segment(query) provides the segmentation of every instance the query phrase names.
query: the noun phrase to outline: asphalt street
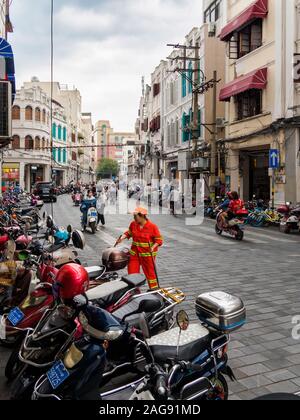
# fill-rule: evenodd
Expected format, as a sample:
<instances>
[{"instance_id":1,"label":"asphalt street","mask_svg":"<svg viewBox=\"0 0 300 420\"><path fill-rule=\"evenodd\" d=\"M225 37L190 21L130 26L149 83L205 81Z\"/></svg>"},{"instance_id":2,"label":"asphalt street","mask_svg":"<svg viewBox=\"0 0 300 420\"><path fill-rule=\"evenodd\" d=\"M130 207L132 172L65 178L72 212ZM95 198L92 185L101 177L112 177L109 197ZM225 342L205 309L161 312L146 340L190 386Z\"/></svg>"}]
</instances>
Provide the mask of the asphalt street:
<instances>
[{"instance_id":1,"label":"asphalt street","mask_svg":"<svg viewBox=\"0 0 300 420\"><path fill-rule=\"evenodd\" d=\"M239 331L232 334L229 355L229 364L234 371L238 381L230 384L231 399L251 399L270 392L300 392L300 341L292 337L293 318L300 315L299 275L300 271L300 235L285 235L272 228L257 229L247 228L244 242L238 242L225 235L219 238L214 231L214 222L210 220L199 226L187 226L183 217L174 218L170 216L156 215L151 218L160 228L165 241L158 258L158 272L161 286L175 286L186 292L187 298L182 307L187 310L193 322L198 322L195 313L194 303L197 296L202 293L214 290L222 290L236 295L242 298L247 308L247 324ZM101 263L101 254L104 249L113 245L117 237L129 226L132 215L107 215L107 224L95 235L86 232L87 246L79 256L85 265L96 265ZM79 209L74 207L69 196L59 198L58 203L54 205L54 217L57 223L65 226L70 223L75 227L80 227L80 216ZM3 369L9 354L8 350L0 349L0 399L7 399L7 386L4 379Z\"/></svg>"}]
</instances>

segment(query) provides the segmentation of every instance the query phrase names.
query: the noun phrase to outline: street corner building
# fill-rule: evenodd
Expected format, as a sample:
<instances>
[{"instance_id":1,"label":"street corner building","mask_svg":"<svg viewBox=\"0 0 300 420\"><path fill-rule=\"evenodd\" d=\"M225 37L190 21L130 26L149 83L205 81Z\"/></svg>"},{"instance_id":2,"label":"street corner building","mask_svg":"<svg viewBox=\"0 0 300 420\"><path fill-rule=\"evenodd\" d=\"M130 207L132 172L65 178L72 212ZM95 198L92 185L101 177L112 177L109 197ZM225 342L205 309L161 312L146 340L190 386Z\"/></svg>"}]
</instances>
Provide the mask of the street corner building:
<instances>
[{"instance_id":1,"label":"street corner building","mask_svg":"<svg viewBox=\"0 0 300 420\"><path fill-rule=\"evenodd\" d=\"M250 200L254 197L268 201L273 196L275 204L300 201L300 165L299 161L300 135L300 116L299 65L300 60L299 39L299 10L300 2L296 0L287 1L277 0L239 0L226 2L226 6L222 10L223 14L218 34L221 40L226 46L226 79L218 99L226 105L226 128L225 137L219 144L224 154L222 169L226 176L226 181L229 189L239 191L244 200ZM278 151L279 161L275 171L275 182L273 185L273 173L270 169L270 153L273 149Z\"/></svg>"}]
</instances>

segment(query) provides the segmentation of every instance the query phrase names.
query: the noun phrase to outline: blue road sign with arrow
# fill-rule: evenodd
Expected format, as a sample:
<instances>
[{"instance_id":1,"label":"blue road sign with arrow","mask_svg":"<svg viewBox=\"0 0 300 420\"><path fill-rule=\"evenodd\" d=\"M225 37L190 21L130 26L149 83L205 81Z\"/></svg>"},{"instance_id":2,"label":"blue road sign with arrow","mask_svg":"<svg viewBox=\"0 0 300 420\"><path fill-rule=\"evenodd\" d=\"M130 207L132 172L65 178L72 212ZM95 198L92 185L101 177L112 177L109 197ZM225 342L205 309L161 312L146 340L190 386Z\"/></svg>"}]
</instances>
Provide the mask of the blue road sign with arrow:
<instances>
[{"instance_id":1,"label":"blue road sign with arrow","mask_svg":"<svg viewBox=\"0 0 300 420\"><path fill-rule=\"evenodd\" d=\"M269 155L269 167L272 169L278 169L279 167L280 161L279 150L277 149L271 149Z\"/></svg>"}]
</instances>

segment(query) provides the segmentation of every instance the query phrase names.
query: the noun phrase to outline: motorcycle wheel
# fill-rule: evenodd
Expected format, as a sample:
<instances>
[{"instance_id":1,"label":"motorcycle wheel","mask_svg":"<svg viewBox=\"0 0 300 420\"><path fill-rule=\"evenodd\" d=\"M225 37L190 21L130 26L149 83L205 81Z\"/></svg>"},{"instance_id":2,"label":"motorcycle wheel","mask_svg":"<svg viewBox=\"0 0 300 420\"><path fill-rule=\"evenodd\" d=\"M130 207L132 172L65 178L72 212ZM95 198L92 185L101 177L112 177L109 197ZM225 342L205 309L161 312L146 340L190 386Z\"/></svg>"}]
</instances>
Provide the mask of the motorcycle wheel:
<instances>
[{"instance_id":1,"label":"motorcycle wheel","mask_svg":"<svg viewBox=\"0 0 300 420\"><path fill-rule=\"evenodd\" d=\"M91 225L92 234L95 234L96 232L97 226L95 222L94 221Z\"/></svg>"},{"instance_id":2,"label":"motorcycle wheel","mask_svg":"<svg viewBox=\"0 0 300 420\"><path fill-rule=\"evenodd\" d=\"M244 238L244 232L241 230L239 230L236 235L236 240L238 241L242 241Z\"/></svg>"},{"instance_id":3,"label":"motorcycle wheel","mask_svg":"<svg viewBox=\"0 0 300 420\"><path fill-rule=\"evenodd\" d=\"M14 349L14 350L11 354L6 365L5 370L5 376L9 382L13 381L20 373L24 365L20 360L19 357L19 347L18 347Z\"/></svg>"},{"instance_id":4,"label":"motorcycle wheel","mask_svg":"<svg viewBox=\"0 0 300 420\"><path fill-rule=\"evenodd\" d=\"M211 381L215 387L211 392L208 392L207 397L208 400L212 400L217 401L215 400L227 401L229 397L229 391L227 382L225 378L222 374L218 373L218 378L213 378Z\"/></svg>"},{"instance_id":5,"label":"motorcycle wheel","mask_svg":"<svg viewBox=\"0 0 300 420\"><path fill-rule=\"evenodd\" d=\"M221 236L223 232L218 226L216 223L215 230L217 234L217 235Z\"/></svg>"},{"instance_id":6,"label":"motorcycle wheel","mask_svg":"<svg viewBox=\"0 0 300 420\"><path fill-rule=\"evenodd\" d=\"M27 368L25 367L21 373L15 378L11 386L10 393L10 400L15 400L13 401L20 400L30 400L33 392L34 390L34 386L38 378L34 375L30 375Z\"/></svg>"}]
</instances>

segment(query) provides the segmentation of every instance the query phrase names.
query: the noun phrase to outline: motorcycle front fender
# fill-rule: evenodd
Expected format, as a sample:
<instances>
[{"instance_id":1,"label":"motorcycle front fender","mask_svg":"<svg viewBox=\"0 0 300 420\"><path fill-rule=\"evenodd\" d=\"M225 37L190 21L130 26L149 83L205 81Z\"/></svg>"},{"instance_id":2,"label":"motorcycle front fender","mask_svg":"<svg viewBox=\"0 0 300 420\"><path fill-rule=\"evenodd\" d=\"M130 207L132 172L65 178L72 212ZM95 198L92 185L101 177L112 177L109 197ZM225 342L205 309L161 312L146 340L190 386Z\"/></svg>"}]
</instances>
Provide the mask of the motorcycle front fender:
<instances>
[{"instance_id":1,"label":"motorcycle front fender","mask_svg":"<svg viewBox=\"0 0 300 420\"><path fill-rule=\"evenodd\" d=\"M236 382L237 379L236 378L232 369L227 364L223 366L220 370L220 372L229 377L232 382Z\"/></svg>"}]
</instances>

